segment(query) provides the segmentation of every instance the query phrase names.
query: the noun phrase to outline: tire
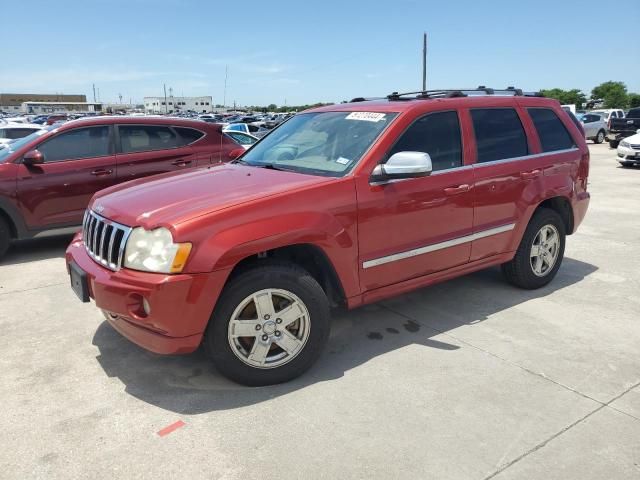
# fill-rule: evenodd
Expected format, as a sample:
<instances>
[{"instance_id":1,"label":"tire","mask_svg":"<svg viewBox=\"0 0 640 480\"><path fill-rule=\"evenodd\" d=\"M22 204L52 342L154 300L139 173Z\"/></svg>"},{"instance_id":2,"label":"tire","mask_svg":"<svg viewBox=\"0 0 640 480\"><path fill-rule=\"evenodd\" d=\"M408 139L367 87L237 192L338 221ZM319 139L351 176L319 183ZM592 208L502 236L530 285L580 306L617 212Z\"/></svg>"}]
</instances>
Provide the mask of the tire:
<instances>
[{"instance_id":1,"label":"tire","mask_svg":"<svg viewBox=\"0 0 640 480\"><path fill-rule=\"evenodd\" d=\"M535 289L545 286L555 277L563 259L566 233L564 223L558 213L551 209L541 208L535 212L526 229L520 244L513 259L502 265L502 270L508 282L523 289ZM552 234L557 234L557 243L554 249L546 250L545 260L539 256L533 257L534 242L540 243L540 235L544 227L551 242ZM534 265L538 266L538 257L541 264L540 270L537 274ZM548 264L552 260L551 265Z\"/></svg>"},{"instance_id":2,"label":"tire","mask_svg":"<svg viewBox=\"0 0 640 480\"><path fill-rule=\"evenodd\" d=\"M630 168L634 166L636 164L633 162L623 161L625 162L620 162L620 165L624 168Z\"/></svg>"},{"instance_id":3,"label":"tire","mask_svg":"<svg viewBox=\"0 0 640 480\"><path fill-rule=\"evenodd\" d=\"M270 261L265 261L262 265L253 267L231 278L223 290L212 315L203 342L204 349L222 375L238 383L250 386L261 386L286 382L304 373L319 357L329 337L330 325L329 302L321 286L307 271L291 263ZM257 293L262 300L259 306L253 299ZM289 307L294 308L295 313L282 314ZM240 332L247 333L247 336L236 335ZM288 351L279 345L287 345ZM290 323L283 327L282 323Z\"/></svg>"},{"instance_id":4,"label":"tire","mask_svg":"<svg viewBox=\"0 0 640 480\"><path fill-rule=\"evenodd\" d=\"M10 245L11 239L11 231L8 224L4 219L0 217L0 259L2 259L8 250Z\"/></svg>"},{"instance_id":5,"label":"tire","mask_svg":"<svg viewBox=\"0 0 640 480\"><path fill-rule=\"evenodd\" d=\"M593 140L595 144L602 144L605 138L605 134L604 130L600 130L594 138Z\"/></svg>"},{"instance_id":6,"label":"tire","mask_svg":"<svg viewBox=\"0 0 640 480\"><path fill-rule=\"evenodd\" d=\"M617 148L619 144L619 141L615 140L611 141L611 139L608 143L611 148Z\"/></svg>"}]
</instances>

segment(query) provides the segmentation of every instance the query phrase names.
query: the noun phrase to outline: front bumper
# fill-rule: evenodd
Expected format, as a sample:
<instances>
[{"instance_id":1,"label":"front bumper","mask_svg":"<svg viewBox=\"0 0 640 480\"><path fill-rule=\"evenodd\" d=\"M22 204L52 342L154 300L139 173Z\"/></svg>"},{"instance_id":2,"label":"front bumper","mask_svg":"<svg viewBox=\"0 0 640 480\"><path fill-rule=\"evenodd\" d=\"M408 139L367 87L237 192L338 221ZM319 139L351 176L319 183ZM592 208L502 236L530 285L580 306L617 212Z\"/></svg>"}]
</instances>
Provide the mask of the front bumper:
<instances>
[{"instance_id":1,"label":"front bumper","mask_svg":"<svg viewBox=\"0 0 640 480\"><path fill-rule=\"evenodd\" d=\"M115 272L100 266L89 257L82 242L81 234L78 234L66 250L66 264L74 262L86 273L90 297L104 313L109 323L120 333L134 343L148 350L162 354L190 353L197 349L200 344L216 301L229 274L229 270L222 270L209 273L167 275L122 269ZM143 306L144 298L150 307L149 314L145 313Z\"/></svg>"},{"instance_id":2,"label":"front bumper","mask_svg":"<svg viewBox=\"0 0 640 480\"><path fill-rule=\"evenodd\" d=\"M640 162L640 150L635 150L631 148L622 146L618 146L617 151L617 160L620 162Z\"/></svg>"}]
</instances>

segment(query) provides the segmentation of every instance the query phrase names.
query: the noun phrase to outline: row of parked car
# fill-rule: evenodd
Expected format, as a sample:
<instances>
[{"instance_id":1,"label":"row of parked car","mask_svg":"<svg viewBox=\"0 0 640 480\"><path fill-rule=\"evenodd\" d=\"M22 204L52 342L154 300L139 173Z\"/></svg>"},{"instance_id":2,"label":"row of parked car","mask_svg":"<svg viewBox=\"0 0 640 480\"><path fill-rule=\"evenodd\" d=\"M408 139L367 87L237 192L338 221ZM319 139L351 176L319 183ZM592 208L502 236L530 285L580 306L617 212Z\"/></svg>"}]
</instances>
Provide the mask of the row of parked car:
<instances>
[{"instance_id":1,"label":"row of parked car","mask_svg":"<svg viewBox=\"0 0 640 480\"><path fill-rule=\"evenodd\" d=\"M587 111L580 111L575 114L578 119L583 125L585 132L585 138L599 144L606 140L612 148L616 148L622 139L635 134L640 127L640 108L632 108L626 113L621 109L610 109Z\"/></svg>"}]
</instances>

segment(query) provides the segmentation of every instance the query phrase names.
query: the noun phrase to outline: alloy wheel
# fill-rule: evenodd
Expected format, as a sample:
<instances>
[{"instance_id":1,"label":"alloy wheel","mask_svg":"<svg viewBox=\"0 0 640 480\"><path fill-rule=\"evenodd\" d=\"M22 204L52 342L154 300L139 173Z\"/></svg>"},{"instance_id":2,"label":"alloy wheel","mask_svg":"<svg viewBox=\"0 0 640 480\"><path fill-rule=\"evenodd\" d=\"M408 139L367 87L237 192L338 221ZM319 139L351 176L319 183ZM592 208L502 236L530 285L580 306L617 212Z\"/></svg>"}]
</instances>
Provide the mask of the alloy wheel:
<instances>
[{"instance_id":1,"label":"alloy wheel","mask_svg":"<svg viewBox=\"0 0 640 480\"><path fill-rule=\"evenodd\" d=\"M534 238L530 254L530 262L532 270L537 277L544 277L551 272L558 258L560 247L560 236L558 231L554 225L547 224L540 229Z\"/></svg>"},{"instance_id":2,"label":"alloy wheel","mask_svg":"<svg viewBox=\"0 0 640 480\"><path fill-rule=\"evenodd\" d=\"M307 308L300 298L291 292L280 289L263 289L248 296L236 307L228 324L228 340L233 353L244 363L255 368L269 369L279 367L293 360L303 349L308 339L310 331L310 316Z\"/></svg>"}]
</instances>

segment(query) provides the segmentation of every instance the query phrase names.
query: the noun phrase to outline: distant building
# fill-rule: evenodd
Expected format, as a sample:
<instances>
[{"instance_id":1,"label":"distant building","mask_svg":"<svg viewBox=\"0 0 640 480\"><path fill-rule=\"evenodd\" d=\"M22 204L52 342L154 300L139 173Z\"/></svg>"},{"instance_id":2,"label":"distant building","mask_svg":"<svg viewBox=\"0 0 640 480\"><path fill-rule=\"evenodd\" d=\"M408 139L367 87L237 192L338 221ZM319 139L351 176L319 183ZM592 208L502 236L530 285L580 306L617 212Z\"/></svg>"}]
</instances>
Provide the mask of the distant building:
<instances>
[{"instance_id":1,"label":"distant building","mask_svg":"<svg viewBox=\"0 0 640 480\"><path fill-rule=\"evenodd\" d=\"M86 102L23 102L20 109L21 113L30 114L70 113L73 112L102 112L102 103Z\"/></svg>"},{"instance_id":2,"label":"distant building","mask_svg":"<svg viewBox=\"0 0 640 480\"><path fill-rule=\"evenodd\" d=\"M87 102L86 95L79 95L72 94L68 95L64 94L41 94L19 93L0 93L0 111L11 112L23 112L22 105L26 102Z\"/></svg>"},{"instance_id":3,"label":"distant building","mask_svg":"<svg viewBox=\"0 0 640 480\"><path fill-rule=\"evenodd\" d=\"M144 97L144 105L145 113L153 114L176 113L191 111L199 113L209 113L213 112L213 102L211 96L193 97L184 97L170 96L166 97Z\"/></svg>"}]
</instances>

